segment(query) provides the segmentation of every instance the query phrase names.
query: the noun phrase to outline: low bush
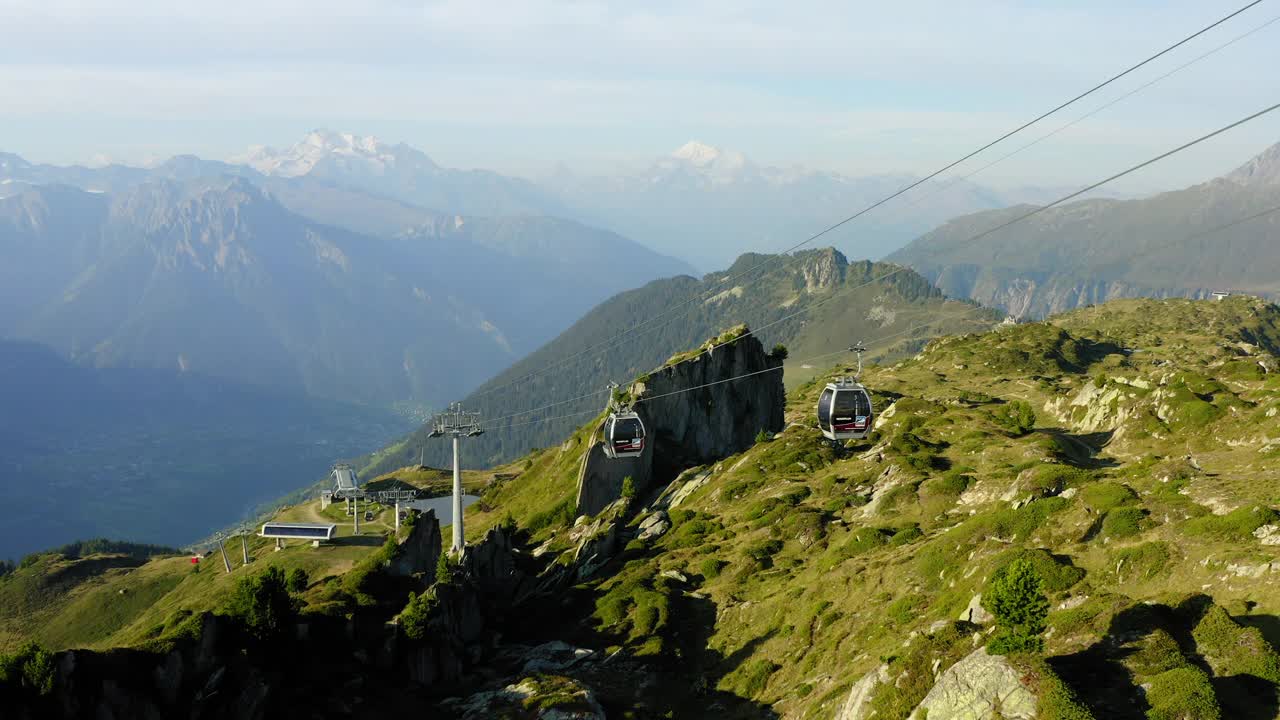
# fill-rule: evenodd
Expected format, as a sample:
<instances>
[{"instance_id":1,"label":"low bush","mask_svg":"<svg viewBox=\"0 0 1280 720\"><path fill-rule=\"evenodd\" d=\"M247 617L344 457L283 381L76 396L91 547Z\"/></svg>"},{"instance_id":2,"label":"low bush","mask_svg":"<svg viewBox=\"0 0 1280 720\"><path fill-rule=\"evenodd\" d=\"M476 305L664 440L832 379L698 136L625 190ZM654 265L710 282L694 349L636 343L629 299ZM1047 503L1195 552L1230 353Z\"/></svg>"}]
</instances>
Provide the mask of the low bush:
<instances>
[{"instance_id":1,"label":"low bush","mask_svg":"<svg viewBox=\"0 0 1280 720\"><path fill-rule=\"evenodd\" d=\"M1192 633L1199 653L1207 657L1212 657L1215 673L1222 676L1241 675L1252 675L1276 683L1280 683L1280 657L1257 628L1243 627L1234 621L1223 608L1217 605L1211 605L1197 624Z\"/></svg>"},{"instance_id":2,"label":"low bush","mask_svg":"<svg viewBox=\"0 0 1280 720\"><path fill-rule=\"evenodd\" d=\"M1186 533L1193 535L1208 535L1228 540L1249 541L1253 532L1264 525L1280 522L1280 514L1271 508L1263 506L1244 506L1225 515L1208 515L1188 520L1185 525Z\"/></svg>"},{"instance_id":3,"label":"low bush","mask_svg":"<svg viewBox=\"0 0 1280 720\"><path fill-rule=\"evenodd\" d=\"M1120 539L1134 536L1141 532L1145 522L1146 512L1139 508L1126 507L1115 509L1107 512L1103 519L1101 530L1103 535L1115 539Z\"/></svg>"},{"instance_id":4,"label":"low bush","mask_svg":"<svg viewBox=\"0 0 1280 720\"><path fill-rule=\"evenodd\" d=\"M1119 550L1114 554L1111 566L1116 568L1117 580L1122 582L1126 579L1147 580L1157 577L1162 573L1170 561L1172 550L1170 545L1164 542L1149 542Z\"/></svg>"},{"instance_id":5,"label":"low bush","mask_svg":"<svg viewBox=\"0 0 1280 720\"><path fill-rule=\"evenodd\" d=\"M1044 591L1050 593L1062 592L1072 587L1085 577L1087 571L1072 564L1070 558L1055 556L1043 549L1025 549L1012 551L1001 556L997 561L996 567L991 576L992 580L1003 577L1015 563L1020 561L1029 563L1042 582Z\"/></svg>"},{"instance_id":6,"label":"low bush","mask_svg":"<svg viewBox=\"0 0 1280 720\"><path fill-rule=\"evenodd\" d=\"M1113 482L1100 482L1084 487L1081 491L1080 496L1085 505L1096 512L1105 512L1137 501L1137 495L1128 487L1122 484Z\"/></svg>"},{"instance_id":7,"label":"low bush","mask_svg":"<svg viewBox=\"0 0 1280 720\"><path fill-rule=\"evenodd\" d=\"M1146 698L1151 707L1147 714L1148 720L1220 720L1221 712L1209 677L1199 668L1189 665L1164 672L1151 679Z\"/></svg>"}]
</instances>

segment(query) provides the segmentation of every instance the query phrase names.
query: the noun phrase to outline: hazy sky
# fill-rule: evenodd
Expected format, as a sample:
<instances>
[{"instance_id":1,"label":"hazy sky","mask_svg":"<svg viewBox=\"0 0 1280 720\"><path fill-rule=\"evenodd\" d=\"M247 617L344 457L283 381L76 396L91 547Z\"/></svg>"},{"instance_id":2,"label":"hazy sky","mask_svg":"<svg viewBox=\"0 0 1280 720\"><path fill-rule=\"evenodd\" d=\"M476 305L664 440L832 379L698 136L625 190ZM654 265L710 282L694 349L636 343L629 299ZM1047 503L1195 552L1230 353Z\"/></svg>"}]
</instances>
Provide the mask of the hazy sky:
<instances>
[{"instance_id":1,"label":"hazy sky","mask_svg":"<svg viewBox=\"0 0 1280 720\"><path fill-rule=\"evenodd\" d=\"M312 128L323 127L409 142L444 164L537 175L561 160L577 171L598 171L646 162L692 139L742 151L759 163L800 164L854 174L929 171L1238 7L1247 0L963 0L917 0L907 3L824 0L687 2L306 0L0 0L0 148L39 161L65 163L103 156L132 163L185 151L225 159L252 144L289 145ZM1280 27L1280 21L975 179L995 185L1063 185L1095 179L1280 100ZM1227 170L1280 138L1279 113L1131 181L1134 188L1176 186ZM1279 15L1280 2L1268 0L1174 55L1060 116L1059 125Z\"/></svg>"}]
</instances>

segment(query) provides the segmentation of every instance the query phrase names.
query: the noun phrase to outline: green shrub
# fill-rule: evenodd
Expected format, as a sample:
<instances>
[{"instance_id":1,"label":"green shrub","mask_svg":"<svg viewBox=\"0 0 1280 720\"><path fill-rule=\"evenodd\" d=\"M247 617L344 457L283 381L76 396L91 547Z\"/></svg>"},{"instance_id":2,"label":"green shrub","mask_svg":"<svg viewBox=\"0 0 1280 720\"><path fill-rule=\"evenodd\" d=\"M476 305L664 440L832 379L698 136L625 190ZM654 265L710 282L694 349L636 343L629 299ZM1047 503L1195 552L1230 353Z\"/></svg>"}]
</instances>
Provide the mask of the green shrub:
<instances>
[{"instance_id":1,"label":"green shrub","mask_svg":"<svg viewBox=\"0 0 1280 720\"><path fill-rule=\"evenodd\" d=\"M707 536L724 530L723 524L716 520L712 516L694 511L678 511L671 513L670 518L674 528L667 536L667 545L673 549L698 547L706 544Z\"/></svg>"},{"instance_id":2,"label":"green shrub","mask_svg":"<svg viewBox=\"0 0 1280 720\"><path fill-rule=\"evenodd\" d=\"M700 564L700 571L704 578L711 579L718 577L723 569L728 563L717 558L704 558Z\"/></svg>"},{"instance_id":3,"label":"green shrub","mask_svg":"<svg viewBox=\"0 0 1280 720\"><path fill-rule=\"evenodd\" d=\"M886 544L887 540L885 533L882 529L862 527L854 530L850 538L841 548L841 554L845 557L854 557L871 551Z\"/></svg>"},{"instance_id":4,"label":"green shrub","mask_svg":"<svg viewBox=\"0 0 1280 720\"><path fill-rule=\"evenodd\" d=\"M1118 550L1114 556L1114 562L1110 565L1116 569L1119 582L1126 579L1147 580L1152 579L1160 575L1167 565L1171 557L1171 548L1166 542L1150 542Z\"/></svg>"},{"instance_id":5,"label":"green shrub","mask_svg":"<svg viewBox=\"0 0 1280 720\"><path fill-rule=\"evenodd\" d=\"M1015 562L1022 561L1029 563L1043 584L1043 590L1048 593L1062 592L1072 587L1085 577L1087 571L1071 564L1070 559L1060 560L1044 549L1025 549L1012 551L1002 556L997 562L997 566L991 576L992 580L1003 577L1009 571Z\"/></svg>"},{"instance_id":6,"label":"green shrub","mask_svg":"<svg viewBox=\"0 0 1280 720\"><path fill-rule=\"evenodd\" d=\"M755 443L758 444L764 443L769 441L772 439L772 435L762 428L755 437Z\"/></svg>"},{"instance_id":7,"label":"green shrub","mask_svg":"<svg viewBox=\"0 0 1280 720\"><path fill-rule=\"evenodd\" d=\"M238 579L224 607L224 614L238 620L255 635L262 638L280 637L288 630L296 615L295 604L288 591L285 575L280 568L273 566L258 574Z\"/></svg>"},{"instance_id":8,"label":"green shrub","mask_svg":"<svg viewBox=\"0 0 1280 720\"><path fill-rule=\"evenodd\" d=\"M774 539L768 539L752 542L743 549L743 554L761 568L771 567L773 557L781 551L783 546L782 541Z\"/></svg>"},{"instance_id":9,"label":"green shrub","mask_svg":"<svg viewBox=\"0 0 1280 720\"><path fill-rule=\"evenodd\" d=\"M1257 628L1240 626L1219 605L1212 605L1205 613L1192 632L1200 655L1212 658L1216 675L1227 676L1243 674L1252 675L1276 683L1280 683L1280 657L1265 639Z\"/></svg>"},{"instance_id":10,"label":"green shrub","mask_svg":"<svg viewBox=\"0 0 1280 720\"><path fill-rule=\"evenodd\" d=\"M1187 661L1176 642L1168 632L1158 627L1143 639L1138 650L1128 658L1128 663L1137 674L1144 676L1157 675L1187 665Z\"/></svg>"},{"instance_id":11,"label":"green shrub","mask_svg":"<svg viewBox=\"0 0 1280 720\"><path fill-rule=\"evenodd\" d=\"M451 556L447 550L442 550L438 557L435 573L435 582L443 584L449 584L453 581L459 568L459 562Z\"/></svg>"},{"instance_id":12,"label":"green shrub","mask_svg":"<svg viewBox=\"0 0 1280 720\"><path fill-rule=\"evenodd\" d=\"M419 595L410 592L408 603L399 615L399 623L408 638L414 640L422 640L427 637L430 617L433 609L438 603L434 592L429 590Z\"/></svg>"},{"instance_id":13,"label":"green shrub","mask_svg":"<svg viewBox=\"0 0 1280 720\"><path fill-rule=\"evenodd\" d=\"M1014 400L1007 403L991 414L996 423L1010 435L1014 437L1020 437L1026 435L1035 427L1036 415L1030 404L1021 400Z\"/></svg>"},{"instance_id":14,"label":"green shrub","mask_svg":"<svg viewBox=\"0 0 1280 720\"><path fill-rule=\"evenodd\" d=\"M1147 714L1148 720L1220 720L1221 712L1209 677L1199 668L1189 665L1164 672L1152 678L1146 697L1150 707Z\"/></svg>"},{"instance_id":15,"label":"green shrub","mask_svg":"<svg viewBox=\"0 0 1280 720\"><path fill-rule=\"evenodd\" d=\"M41 695L47 695L52 692L55 672L54 654L33 641L29 641L12 654L0 654L0 686L22 687Z\"/></svg>"},{"instance_id":16,"label":"green shrub","mask_svg":"<svg viewBox=\"0 0 1280 720\"><path fill-rule=\"evenodd\" d=\"M890 603L885 609L886 615L895 625L902 626L910 624L919 617L919 612L927 603L927 598L920 595L906 595Z\"/></svg>"},{"instance_id":17,"label":"green shrub","mask_svg":"<svg viewBox=\"0 0 1280 720\"><path fill-rule=\"evenodd\" d=\"M1194 535L1209 535L1230 540L1247 541L1251 539L1252 533L1260 527L1280 520L1280 515L1270 507L1260 506L1244 506L1223 516L1209 515L1192 519L1186 522L1185 529L1187 533Z\"/></svg>"},{"instance_id":18,"label":"green shrub","mask_svg":"<svg viewBox=\"0 0 1280 720\"><path fill-rule=\"evenodd\" d=\"M894 533L889 540L889 543L894 546L900 546L908 544L924 536L923 532L917 525L910 525Z\"/></svg>"},{"instance_id":19,"label":"green shrub","mask_svg":"<svg viewBox=\"0 0 1280 720\"><path fill-rule=\"evenodd\" d=\"M949 471L941 475L929 478L922 484L919 491L921 495L949 497L957 497L965 491L972 481L972 476L958 469Z\"/></svg>"},{"instance_id":20,"label":"green shrub","mask_svg":"<svg viewBox=\"0 0 1280 720\"><path fill-rule=\"evenodd\" d=\"M1128 487L1122 484L1113 482L1101 482L1084 487L1081 491L1080 496L1082 500L1088 507L1096 512L1105 512L1137 501L1137 495Z\"/></svg>"},{"instance_id":21,"label":"green shrub","mask_svg":"<svg viewBox=\"0 0 1280 720\"><path fill-rule=\"evenodd\" d=\"M1023 652L1043 652L1043 640L1041 635L1045 629L1049 608L1049 604L1043 590L1044 584L1031 562L1019 558L1010 563L998 577L993 577L988 583L982 599L982 605L996 617L999 629L997 633L988 644L988 651L998 655Z\"/></svg>"},{"instance_id":22,"label":"green shrub","mask_svg":"<svg viewBox=\"0 0 1280 720\"><path fill-rule=\"evenodd\" d=\"M770 354L774 358L780 360L785 360L789 356L789 352L786 346L780 343L775 345Z\"/></svg>"},{"instance_id":23,"label":"green shrub","mask_svg":"<svg viewBox=\"0 0 1280 720\"><path fill-rule=\"evenodd\" d=\"M621 498L631 499L636 496L636 489L634 481L630 475L623 477L621 488Z\"/></svg>"},{"instance_id":24,"label":"green shrub","mask_svg":"<svg viewBox=\"0 0 1280 720\"><path fill-rule=\"evenodd\" d=\"M1127 507L1111 510L1104 516L1101 529L1104 536L1117 539L1134 536L1141 532L1146 515L1142 509L1138 508Z\"/></svg>"},{"instance_id":25,"label":"green shrub","mask_svg":"<svg viewBox=\"0 0 1280 720\"><path fill-rule=\"evenodd\" d=\"M309 580L308 575L304 569L300 568L294 568L288 574L286 580L287 589L290 593L297 594L304 592L307 588L309 584Z\"/></svg>"}]
</instances>

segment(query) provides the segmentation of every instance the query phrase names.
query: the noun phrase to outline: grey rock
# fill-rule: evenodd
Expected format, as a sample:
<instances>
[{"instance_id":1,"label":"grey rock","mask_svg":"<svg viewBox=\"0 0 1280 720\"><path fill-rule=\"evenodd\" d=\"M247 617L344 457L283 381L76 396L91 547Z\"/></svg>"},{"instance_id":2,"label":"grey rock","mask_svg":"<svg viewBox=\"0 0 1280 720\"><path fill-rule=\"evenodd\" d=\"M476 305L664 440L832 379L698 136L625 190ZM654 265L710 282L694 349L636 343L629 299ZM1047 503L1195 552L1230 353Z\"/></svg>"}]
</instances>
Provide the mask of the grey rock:
<instances>
[{"instance_id":1,"label":"grey rock","mask_svg":"<svg viewBox=\"0 0 1280 720\"><path fill-rule=\"evenodd\" d=\"M683 584L688 584L688 577L676 570L665 570L660 573L660 576L673 580Z\"/></svg>"},{"instance_id":2,"label":"grey rock","mask_svg":"<svg viewBox=\"0 0 1280 720\"><path fill-rule=\"evenodd\" d=\"M1036 696L1021 683L1021 675L1004 657L989 655L984 647L977 650L942 673L935 685L912 713L909 720L987 720L998 717L1008 720L1034 720L1037 715L1038 702Z\"/></svg>"},{"instance_id":3,"label":"grey rock","mask_svg":"<svg viewBox=\"0 0 1280 720\"><path fill-rule=\"evenodd\" d=\"M558 640L542 644L531 649L527 654L522 670L522 674L531 674L553 672L559 672L595 654L593 650L573 646Z\"/></svg>"},{"instance_id":4,"label":"grey rock","mask_svg":"<svg viewBox=\"0 0 1280 720\"><path fill-rule=\"evenodd\" d=\"M845 702L835 716L834 720L868 720L872 711L871 704L875 691L880 685L888 680L888 665L882 665L875 671L866 674L852 687Z\"/></svg>"},{"instance_id":5,"label":"grey rock","mask_svg":"<svg viewBox=\"0 0 1280 720\"><path fill-rule=\"evenodd\" d=\"M660 510L648 516L641 523L639 527L640 532L636 539L645 540L645 541L658 538L664 534L671 528L671 524L666 512Z\"/></svg>"}]
</instances>

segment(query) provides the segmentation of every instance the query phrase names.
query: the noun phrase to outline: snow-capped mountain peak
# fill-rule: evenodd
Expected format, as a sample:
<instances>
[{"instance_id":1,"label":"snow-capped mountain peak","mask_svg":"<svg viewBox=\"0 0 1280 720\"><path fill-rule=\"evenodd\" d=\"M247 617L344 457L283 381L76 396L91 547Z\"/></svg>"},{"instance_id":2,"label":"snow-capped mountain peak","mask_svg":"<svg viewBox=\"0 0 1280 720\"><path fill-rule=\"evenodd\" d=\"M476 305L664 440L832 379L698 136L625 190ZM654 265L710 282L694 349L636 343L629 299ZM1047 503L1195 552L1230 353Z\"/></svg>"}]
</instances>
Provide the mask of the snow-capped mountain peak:
<instances>
[{"instance_id":1,"label":"snow-capped mountain peak","mask_svg":"<svg viewBox=\"0 0 1280 720\"><path fill-rule=\"evenodd\" d=\"M697 166L705 166L714 163L722 154L720 149L697 141L690 141L673 152L670 156L676 159L685 161Z\"/></svg>"},{"instance_id":2,"label":"snow-capped mountain peak","mask_svg":"<svg viewBox=\"0 0 1280 720\"><path fill-rule=\"evenodd\" d=\"M382 175L391 169L409 164L431 169L437 167L426 155L405 145L389 145L372 136L363 136L324 129L310 131L300 142L284 150L262 146L252 146L245 155L234 158L230 162L249 166L265 174L286 177L295 177L309 174L322 164L328 162L340 164L348 171L356 171L363 174Z\"/></svg>"}]
</instances>

